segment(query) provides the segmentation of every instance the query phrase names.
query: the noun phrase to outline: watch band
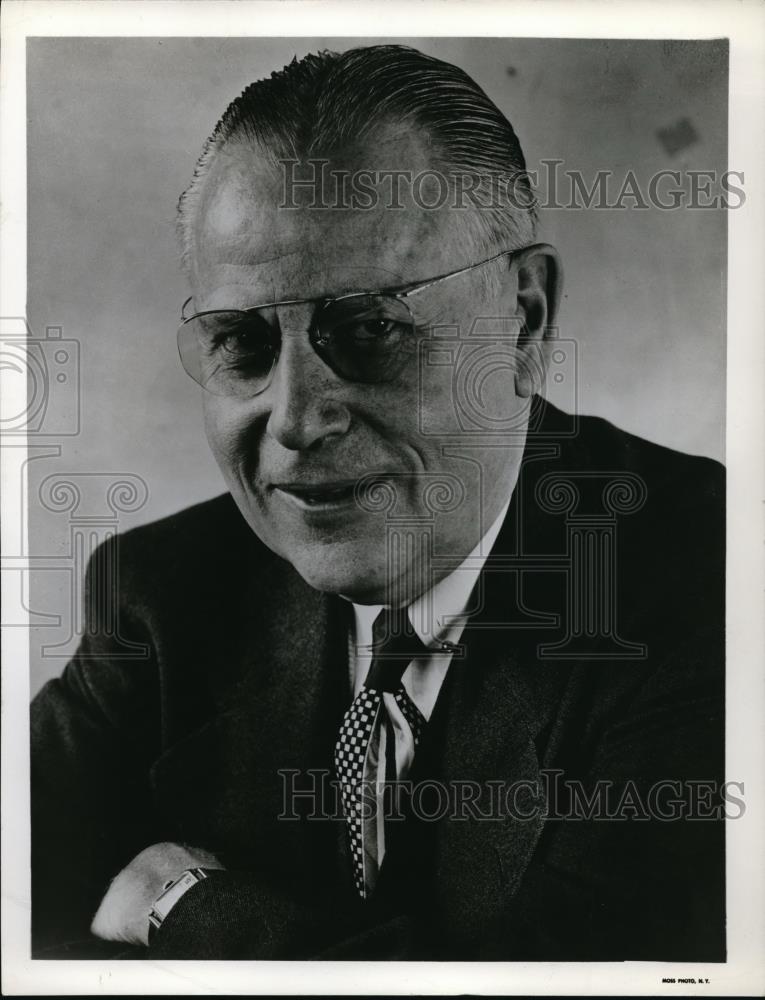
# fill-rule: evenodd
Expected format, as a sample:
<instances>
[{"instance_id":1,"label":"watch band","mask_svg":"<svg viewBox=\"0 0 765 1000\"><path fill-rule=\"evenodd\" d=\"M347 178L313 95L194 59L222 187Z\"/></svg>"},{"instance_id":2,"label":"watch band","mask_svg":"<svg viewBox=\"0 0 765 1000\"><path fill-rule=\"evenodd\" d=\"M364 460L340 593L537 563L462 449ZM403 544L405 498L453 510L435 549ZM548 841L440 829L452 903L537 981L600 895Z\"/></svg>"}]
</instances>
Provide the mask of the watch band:
<instances>
[{"instance_id":1,"label":"watch band","mask_svg":"<svg viewBox=\"0 0 765 1000\"><path fill-rule=\"evenodd\" d=\"M187 891L199 882L207 878L207 872L201 868L190 868L183 872L178 878L166 883L163 891L154 903L149 913L149 938L150 942L172 909Z\"/></svg>"}]
</instances>

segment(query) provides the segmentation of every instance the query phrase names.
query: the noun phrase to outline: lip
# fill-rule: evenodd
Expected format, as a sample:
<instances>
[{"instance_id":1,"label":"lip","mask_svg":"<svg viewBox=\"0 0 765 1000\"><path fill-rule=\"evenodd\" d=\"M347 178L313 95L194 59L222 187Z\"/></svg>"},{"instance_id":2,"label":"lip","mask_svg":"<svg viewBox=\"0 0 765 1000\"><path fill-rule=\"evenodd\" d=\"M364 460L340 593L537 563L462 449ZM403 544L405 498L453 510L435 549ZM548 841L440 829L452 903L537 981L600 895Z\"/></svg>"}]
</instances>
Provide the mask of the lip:
<instances>
[{"instance_id":1,"label":"lip","mask_svg":"<svg viewBox=\"0 0 765 1000\"><path fill-rule=\"evenodd\" d=\"M356 507L355 496L355 489L358 479L350 479L307 482L281 482L273 483L271 488L304 513L330 513Z\"/></svg>"}]
</instances>

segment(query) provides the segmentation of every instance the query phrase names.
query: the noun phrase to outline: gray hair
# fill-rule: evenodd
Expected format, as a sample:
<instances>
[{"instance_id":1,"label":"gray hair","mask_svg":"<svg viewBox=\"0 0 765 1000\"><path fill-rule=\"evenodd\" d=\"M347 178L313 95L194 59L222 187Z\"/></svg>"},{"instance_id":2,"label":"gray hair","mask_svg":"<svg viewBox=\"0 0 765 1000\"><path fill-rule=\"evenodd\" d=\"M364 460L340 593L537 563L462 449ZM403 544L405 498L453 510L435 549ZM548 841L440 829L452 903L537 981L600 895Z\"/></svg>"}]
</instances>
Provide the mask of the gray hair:
<instances>
[{"instance_id":1,"label":"gray hair","mask_svg":"<svg viewBox=\"0 0 765 1000\"><path fill-rule=\"evenodd\" d=\"M536 231L536 205L520 143L509 121L476 83L462 69L408 47L397 45L380 45L353 49L340 54L326 51L295 59L285 68L249 85L228 107L204 146L191 183L178 202L178 229L184 264L189 269L193 250L192 225L202 181L216 153L230 140L256 144L270 159L310 157L317 150L324 154L367 138L386 121L404 124L429 139L433 166L449 177L460 175L478 178L467 217L479 245L489 251L515 248L533 242Z\"/></svg>"}]
</instances>

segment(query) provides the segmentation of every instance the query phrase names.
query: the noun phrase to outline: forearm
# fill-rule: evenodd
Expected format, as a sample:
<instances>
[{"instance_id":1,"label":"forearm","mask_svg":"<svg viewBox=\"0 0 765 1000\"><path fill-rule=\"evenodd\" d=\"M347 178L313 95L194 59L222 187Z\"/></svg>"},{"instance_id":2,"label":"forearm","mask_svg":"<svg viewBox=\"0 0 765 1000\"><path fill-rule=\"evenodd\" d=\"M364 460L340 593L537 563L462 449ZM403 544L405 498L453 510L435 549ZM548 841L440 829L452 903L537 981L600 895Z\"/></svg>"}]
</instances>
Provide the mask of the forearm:
<instances>
[{"instance_id":1,"label":"forearm","mask_svg":"<svg viewBox=\"0 0 765 1000\"><path fill-rule=\"evenodd\" d=\"M298 900L266 884L261 877L249 872L216 871L185 894L172 910L152 940L148 955L153 958L236 959L403 959L414 958L417 922L411 914L380 913L341 893L311 902Z\"/></svg>"}]
</instances>

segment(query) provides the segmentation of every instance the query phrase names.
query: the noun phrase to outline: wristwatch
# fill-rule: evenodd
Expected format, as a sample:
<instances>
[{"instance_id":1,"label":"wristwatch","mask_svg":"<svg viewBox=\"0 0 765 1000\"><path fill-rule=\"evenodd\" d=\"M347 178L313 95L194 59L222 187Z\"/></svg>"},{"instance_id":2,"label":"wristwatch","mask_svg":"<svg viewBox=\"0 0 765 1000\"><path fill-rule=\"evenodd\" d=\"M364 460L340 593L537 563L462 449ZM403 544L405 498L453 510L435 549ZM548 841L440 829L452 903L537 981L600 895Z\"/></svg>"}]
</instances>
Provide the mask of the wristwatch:
<instances>
[{"instance_id":1,"label":"wristwatch","mask_svg":"<svg viewBox=\"0 0 765 1000\"><path fill-rule=\"evenodd\" d=\"M149 942L151 942L154 936L172 909L185 893L199 882L207 878L207 872L201 868L190 868L185 871L177 878L165 883L163 891L154 903L149 913Z\"/></svg>"}]
</instances>

